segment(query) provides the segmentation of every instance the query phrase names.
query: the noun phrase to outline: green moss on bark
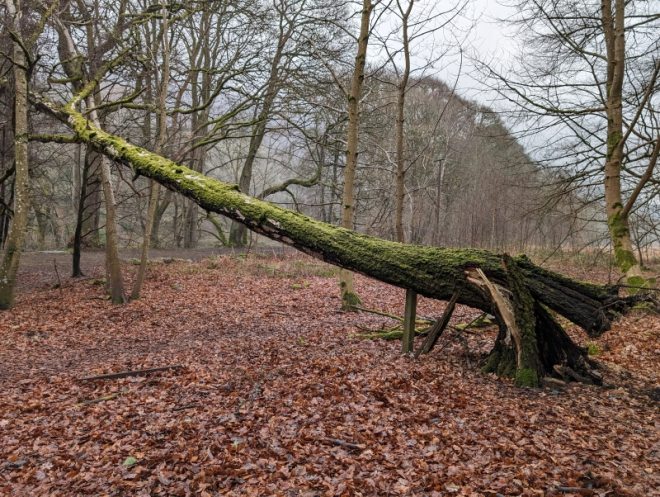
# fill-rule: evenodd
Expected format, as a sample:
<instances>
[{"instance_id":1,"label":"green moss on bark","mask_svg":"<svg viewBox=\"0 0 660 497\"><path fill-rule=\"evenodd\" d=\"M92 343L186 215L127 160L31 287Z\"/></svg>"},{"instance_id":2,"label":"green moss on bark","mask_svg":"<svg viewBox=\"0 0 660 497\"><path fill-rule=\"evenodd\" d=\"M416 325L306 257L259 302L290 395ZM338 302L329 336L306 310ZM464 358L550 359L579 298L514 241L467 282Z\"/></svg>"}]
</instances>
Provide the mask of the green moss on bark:
<instances>
[{"instance_id":1,"label":"green moss on bark","mask_svg":"<svg viewBox=\"0 0 660 497\"><path fill-rule=\"evenodd\" d=\"M513 259L506 255L502 259L507 271L507 279L509 288L513 295L515 321L520 335L520 347L516 378L516 386L539 386L539 378L544 373L539 356L536 333L536 320L534 310L534 300L529 291L524 276Z\"/></svg>"},{"instance_id":2,"label":"green moss on bark","mask_svg":"<svg viewBox=\"0 0 660 497\"><path fill-rule=\"evenodd\" d=\"M539 377L535 371L531 369L526 368L518 371L516 375L515 384L516 387L523 387L538 388L540 385Z\"/></svg>"},{"instance_id":3,"label":"green moss on bark","mask_svg":"<svg viewBox=\"0 0 660 497\"><path fill-rule=\"evenodd\" d=\"M638 264L635 255L629 250L623 248L622 239L629 236L629 231L625 221L621 216L622 205L618 204L614 206L615 212L608 217L608 228L612 238L616 265L623 273L627 273L632 267Z\"/></svg>"},{"instance_id":4,"label":"green moss on bark","mask_svg":"<svg viewBox=\"0 0 660 497\"><path fill-rule=\"evenodd\" d=\"M507 347L499 338L498 341L492 351L485 366L482 368L482 372L487 373L493 373L502 378L515 378L517 369L517 362L516 351L512 348Z\"/></svg>"},{"instance_id":5,"label":"green moss on bark","mask_svg":"<svg viewBox=\"0 0 660 497\"><path fill-rule=\"evenodd\" d=\"M342 307L341 305L342 310L355 310L354 308L362 305L362 301L356 293L352 293L348 292L344 293L342 291Z\"/></svg>"},{"instance_id":6,"label":"green moss on bark","mask_svg":"<svg viewBox=\"0 0 660 497\"><path fill-rule=\"evenodd\" d=\"M476 285L466 284L465 268L479 266L489 277L504 282L507 276L498 254L478 249L454 249L405 245L371 237L319 221L303 215L248 196L240 192L237 187L212 179L134 145L96 128L75 110L75 100L58 111L68 114L68 123L84 143L90 144L98 151L133 168L138 174L150 178L198 203L203 209L226 216L267 237L299 249L331 264L370 276L392 285L413 290L420 295L448 301L459 287L464 287L458 302L493 313L492 303ZM567 286L573 291L600 301L611 292L611 287L585 284L534 266L527 258L515 258L526 276L534 298L561 313L563 302L554 297L563 295L561 288ZM588 318L578 321L579 316L570 315L569 319L581 325L588 325ZM594 309L599 309L602 304L597 301ZM546 282L555 282L551 289Z\"/></svg>"},{"instance_id":7,"label":"green moss on bark","mask_svg":"<svg viewBox=\"0 0 660 497\"><path fill-rule=\"evenodd\" d=\"M634 295L638 293L644 289L654 288L656 283L656 278L650 278L647 280L640 276L632 276L627 279L627 284L632 286L626 289L630 295ZM638 288L631 288L633 287L640 287Z\"/></svg>"}]
</instances>

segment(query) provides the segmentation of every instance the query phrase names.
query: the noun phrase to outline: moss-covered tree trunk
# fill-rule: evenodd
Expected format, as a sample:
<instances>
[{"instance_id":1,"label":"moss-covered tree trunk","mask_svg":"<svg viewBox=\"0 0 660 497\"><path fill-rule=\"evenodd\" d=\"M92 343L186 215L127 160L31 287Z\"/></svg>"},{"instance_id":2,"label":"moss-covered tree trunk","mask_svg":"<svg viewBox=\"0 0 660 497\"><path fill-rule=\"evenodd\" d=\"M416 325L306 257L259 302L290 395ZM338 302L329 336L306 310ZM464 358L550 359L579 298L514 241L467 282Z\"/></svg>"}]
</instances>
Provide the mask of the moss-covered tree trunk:
<instances>
[{"instance_id":1,"label":"moss-covered tree trunk","mask_svg":"<svg viewBox=\"0 0 660 497\"><path fill-rule=\"evenodd\" d=\"M617 286L584 283L536 266L526 256L510 257L479 249L454 249L406 245L379 239L315 220L306 216L245 195L237 187L212 179L105 132L75 110L75 100L60 108L46 102L38 105L69 125L80 139L114 160L133 167L135 171L194 201L205 210L226 216L255 232L347 270L358 272L395 286L412 290L427 297L448 301L460 287L459 303L494 314L498 319L501 331L486 368L503 376L514 376L519 385L536 386L542 376L557 374L557 367L566 367L580 376L599 382L598 375L593 373L585 351L574 343L550 314L550 309L580 326L591 336L598 336L610 328L611 320L626 308L632 298L619 298Z\"/></svg>"}]
</instances>

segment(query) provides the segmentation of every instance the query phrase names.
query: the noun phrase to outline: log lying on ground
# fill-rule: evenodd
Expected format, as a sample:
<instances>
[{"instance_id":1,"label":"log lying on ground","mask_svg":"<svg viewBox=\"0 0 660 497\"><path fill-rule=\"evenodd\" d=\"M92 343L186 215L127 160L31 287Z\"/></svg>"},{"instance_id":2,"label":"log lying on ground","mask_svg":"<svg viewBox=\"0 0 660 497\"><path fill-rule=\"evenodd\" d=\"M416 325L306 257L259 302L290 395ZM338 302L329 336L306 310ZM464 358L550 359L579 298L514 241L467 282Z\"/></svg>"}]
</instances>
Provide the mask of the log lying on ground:
<instances>
[{"instance_id":1,"label":"log lying on ground","mask_svg":"<svg viewBox=\"0 0 660 497\"><path fill-rule=\"evenodd\" d=\"M408 245L382 240L321 222L306 216L245 195L235 186L212 179L127 142L96 127L75 110L76 98L64 107L42 102L38 105L65 122L76 134L76 139L86 143L107 156L134 169L136 173L155 180L166 187L193 200L205 210L223 215L266 237L296 248L325 262L363 274L395 286L412 290L426 297L448 301L460 288L458 303L483 310L497 317L501 332L485 369L503 376L513 376L519 385L538 386L541 377L554 374L554 365L565 365L596 384L600 380L585 352L572 341L550 313L554 311L581 327L591 336L598 336L610 328L611 320L625 309L629 302L618 297L618 286L584 283L536 266L526 256L502 259L502 255L479 249L452 249ZM520 336L514 344L511 339L512 329L502 317L503 307L496 300L484 281L475 281L474 274L477 269L489 283L499 288L513 310L513 317Z\"/></svg>"}]
</instances>

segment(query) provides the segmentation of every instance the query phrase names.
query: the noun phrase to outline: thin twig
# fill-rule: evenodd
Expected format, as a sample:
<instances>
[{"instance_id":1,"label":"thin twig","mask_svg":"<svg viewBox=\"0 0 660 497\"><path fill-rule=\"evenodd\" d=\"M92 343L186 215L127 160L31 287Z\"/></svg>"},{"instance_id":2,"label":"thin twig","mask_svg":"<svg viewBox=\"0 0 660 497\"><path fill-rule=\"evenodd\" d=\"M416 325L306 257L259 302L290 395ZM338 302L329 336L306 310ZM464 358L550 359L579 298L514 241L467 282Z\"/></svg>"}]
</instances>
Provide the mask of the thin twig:
<instances>
[{"instance_id":1,"label":"thin twig","mask_svg":"<svg viewBox=\"0 0 660 497\"><path fill-rule=\"evenodd\" d=\"M88 400L77 404L76 403L74 407L82 407L101 402L113 399L127 392L117 392L119 393L114 393L103 397L91 400Z\"/></svg>"},{"instance_id":2,"label":"thin twig","mask_svg":"<svg viewBox=\"0 0 660 497\"><path fill-rule=\"evenodd\" d=\"M387 317L403 322L404 318L396 315L380 311L372 309L369 309L358 306L349 306L352 308L357 310L375 314ZM416 319L415 323L424 324L432 324L436 321L424 318L422 319Z\"/></svg>"},{"instance_id":3,"label":"thin twig","mask_svg":"<svg viewBox=\"0 0 660 497\"><path fill-rule=\"evenodd\" d=\"M365 444L356 444L336 439L329 438L325 438L325 441L332 443L334 445L345 447L355 450L361 450L365 448Z\"/></svg>"}]
</instances>

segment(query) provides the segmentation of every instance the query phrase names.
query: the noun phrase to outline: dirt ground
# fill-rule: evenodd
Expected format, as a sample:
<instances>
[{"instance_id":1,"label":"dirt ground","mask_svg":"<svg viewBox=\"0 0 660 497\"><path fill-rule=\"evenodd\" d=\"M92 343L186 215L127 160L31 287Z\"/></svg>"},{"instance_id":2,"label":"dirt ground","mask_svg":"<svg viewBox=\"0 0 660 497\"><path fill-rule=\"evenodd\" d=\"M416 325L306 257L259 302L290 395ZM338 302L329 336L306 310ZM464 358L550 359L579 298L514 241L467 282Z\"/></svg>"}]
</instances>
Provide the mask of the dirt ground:
<instances>
[{"instance_id":1,"label":"dirt ground","mask_svg":"<svg viewBox=\"0 0 660 497\"><path fill-rule=\"evenodd\" d=\"M567 322L567 330L578 343L591 348L602 367L606 388L572 384L565 388L517 389L512 382L479 372L497 334L493 327L479 328L463 340L456 332L446 333L432 354L416 360L400 355L400 342L358 338L361 329L387 329L394 320L369 313L340 313L336 269L296 253L234 257L230 253L204 260L203 251L153 254L194 261L151 264L142 299L120 306L109 305L102 286L92 280L102 274L103 254L85 253L86 278L65 280L63 290L51 287L57 278L51 266L53 257L64 274L67 254L26 254L16 308L0 316L0 494L24 496L59 495L273 495L277 496L392 495L430 496L565 495L633 496L660 495L660 316L636 310L595 341ZM405 292L359 275L355 285L367 308L402 315ZM181 364L177 370L112 380L79 381L88 375ZM566 273L600 282L611 276L603 268L563 267ZM421 298L419 316L441 316L445 303ZM466 323L480 313L459 305L452 323ZM137 268L129 262L124 267L129 288ZM126 252L121 256L128 261L138 254Z\"/></svg>"}]
</instances>

